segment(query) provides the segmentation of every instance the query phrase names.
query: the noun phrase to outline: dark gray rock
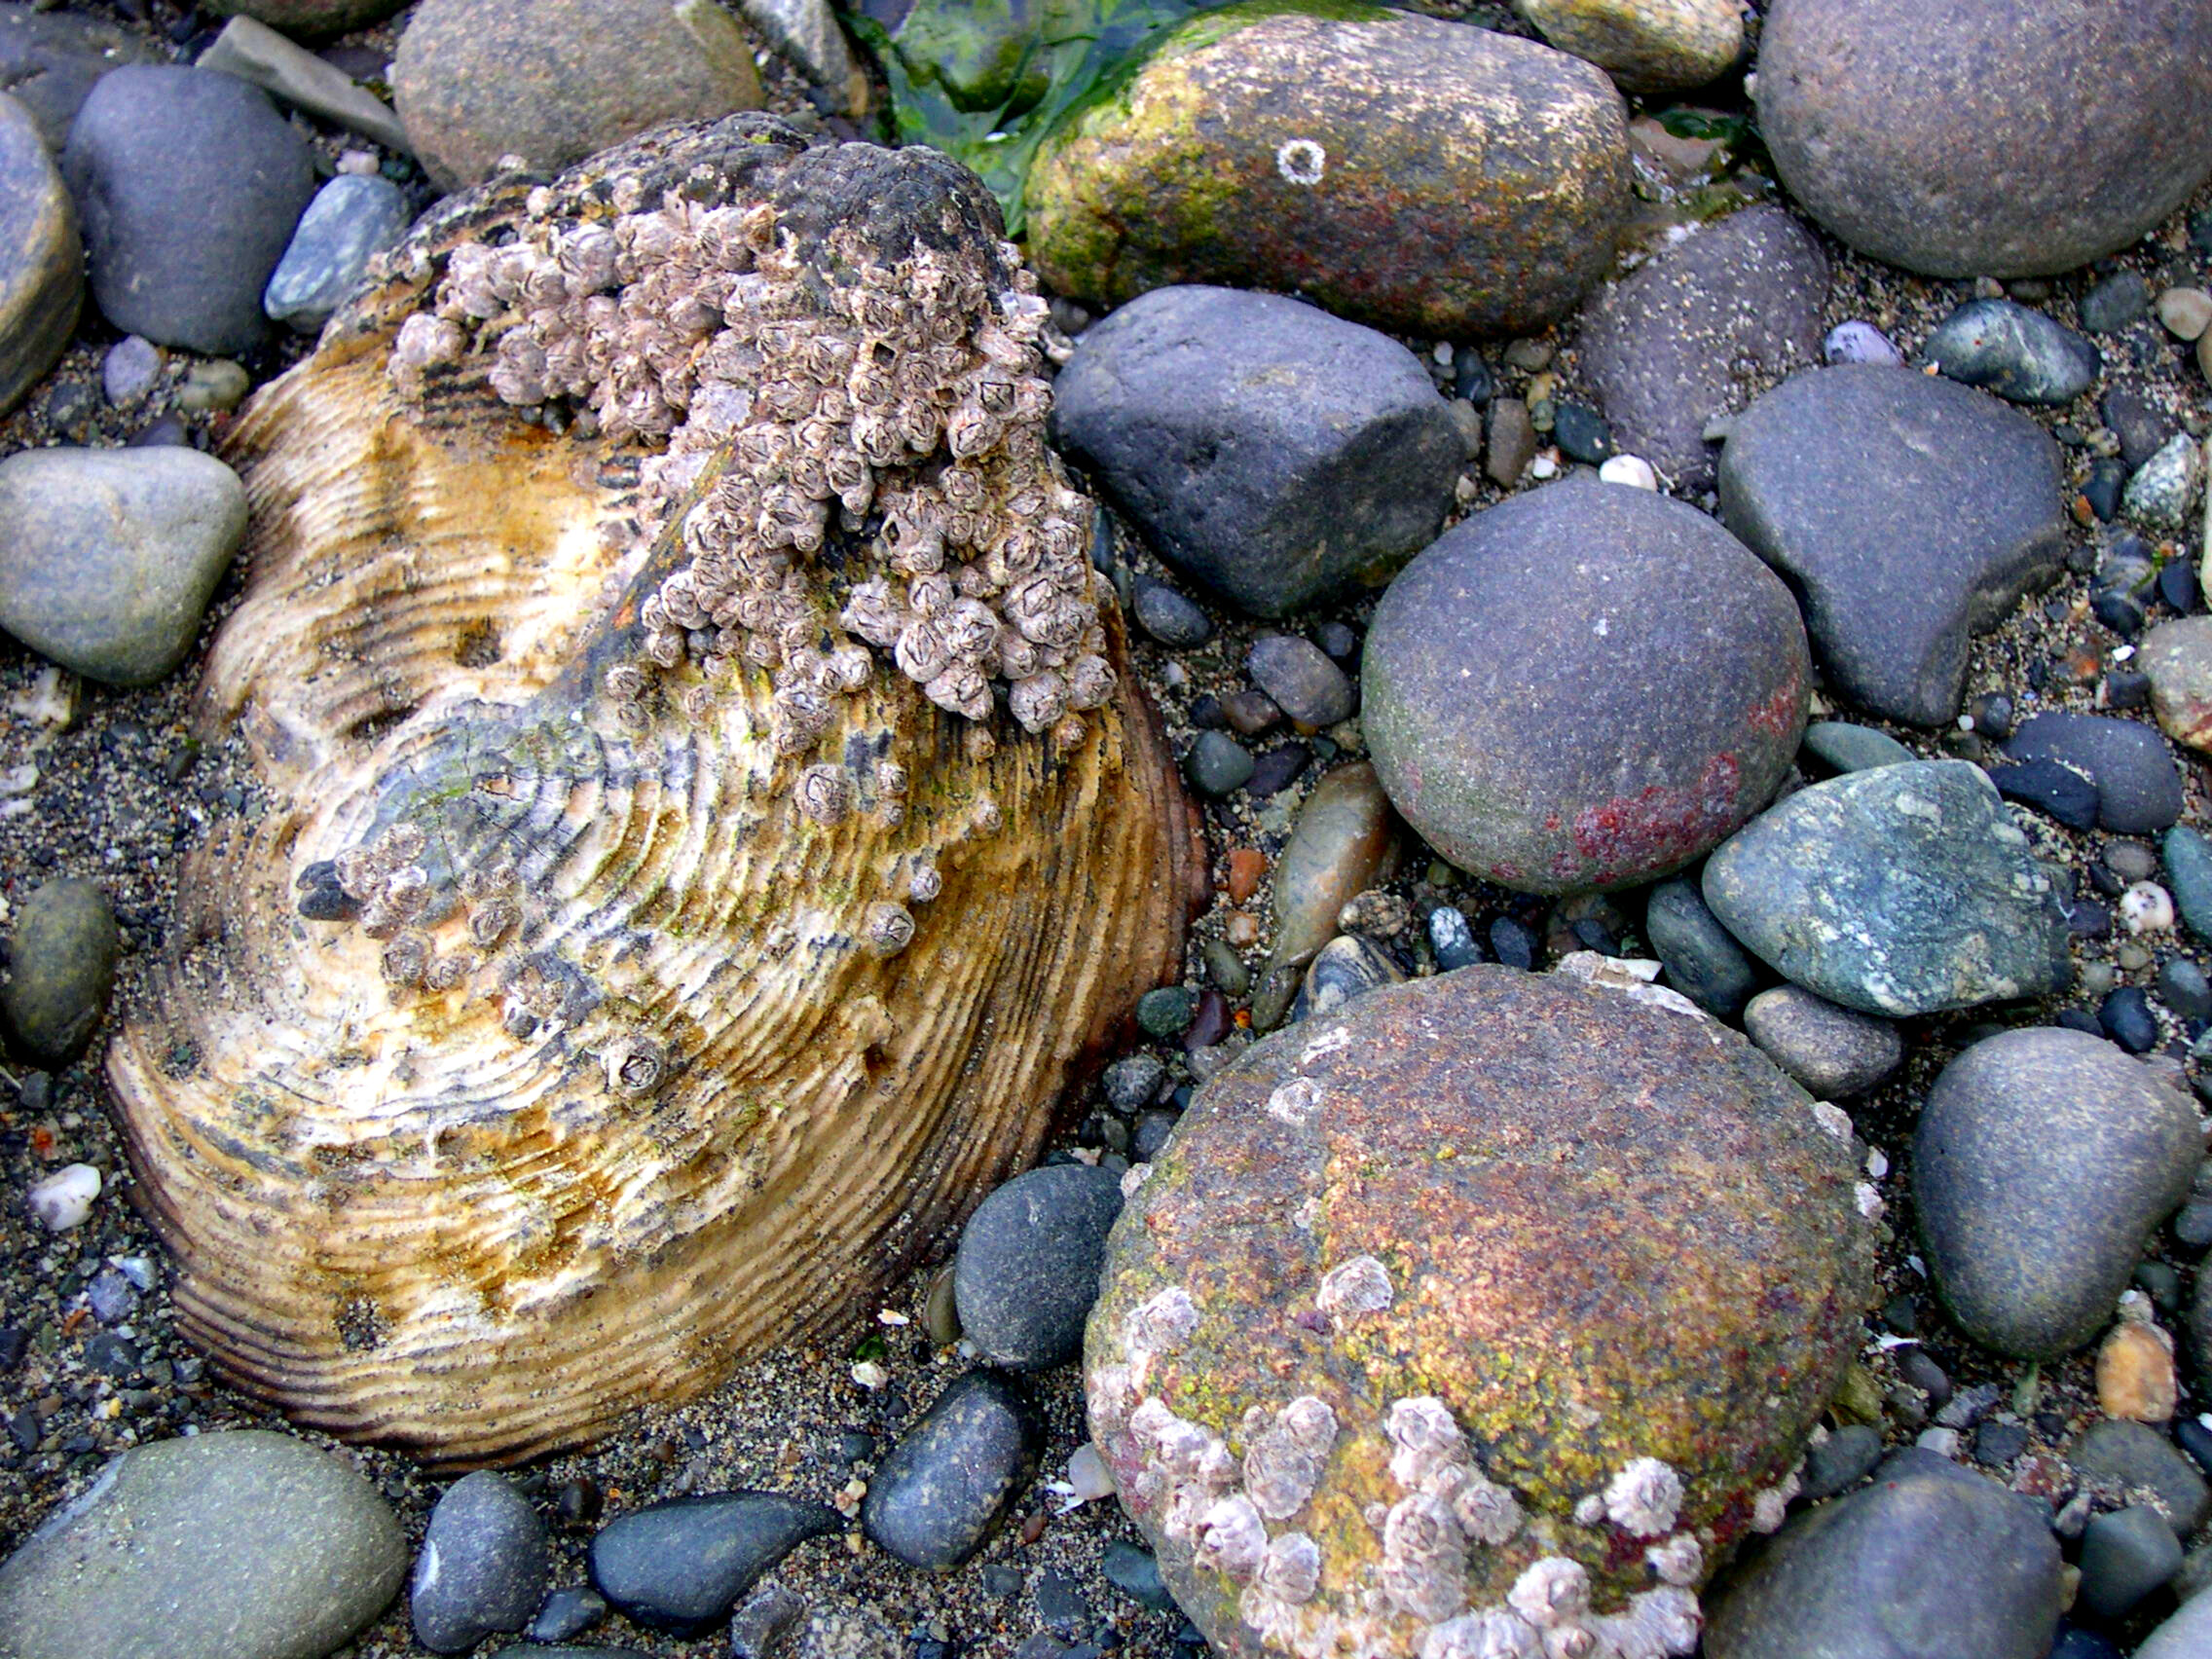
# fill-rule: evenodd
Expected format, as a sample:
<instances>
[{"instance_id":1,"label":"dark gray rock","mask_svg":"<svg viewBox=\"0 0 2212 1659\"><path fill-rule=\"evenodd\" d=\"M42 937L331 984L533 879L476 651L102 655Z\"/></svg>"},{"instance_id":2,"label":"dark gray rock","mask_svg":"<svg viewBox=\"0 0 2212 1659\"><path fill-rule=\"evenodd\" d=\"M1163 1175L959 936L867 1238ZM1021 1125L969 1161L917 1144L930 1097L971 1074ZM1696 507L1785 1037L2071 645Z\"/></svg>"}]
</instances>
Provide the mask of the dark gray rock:
<instances>
[{"instance_id":1,"label":"dark gray rock","mask_svg":"<svg viewBox=\"0 0 2212 1659\"><path fill-rule=\"evenodd\" d=\"M1677 878L1655 885L1646 903L1645 932L1652 950L1663 966L1668 983L1709 1012L1728 1020L1737 1017L1757 990L1758 969L1712 913L1695 882Z\"/></svg>"},{"instance_id":2,"label":"dark gray rock","mask_svg":"<svg viewBox=\"0 0 2212 1659\"><path fill-rule=\"evenodd\" d=\"M1799 791L1753 821L1714 852L1704 869L1703 896L1723 926L1784 977L1833 1003L1869 1014L1899 1017L2050 992L2071 981L2065 918L2057 896L1983 772L1967 761L1923 761L1845 775Z\"/></svg>"},{"instance_id":3,"label":"dark gray rock","mask_svg":"<svg viewBox=\"0 0 2212 1659\"><path fill-rule=\"evenodd\" d=\"M1031 1456L1031 1431L1026 1411L1008 1383L979 1371L958 1378L903 1436L876 1471L862 1509L866 1536L901 1562L924 1569L946 1570L963 1563L978 1548L1018 1485Z\"/></svg>"},{"instance_id":4,"label":"dark gray rock","mask_svg":"<svg viewBox=\"0 0 2212 1659\"><path fill-rule=\"evenodd\" d=\"M1923 347L1923 359L1953 380L1996 393L2009 401L2041 405L2064 404L2085 392L2102 371L2102 357L2095 345L2043 313L2009 300L1979 299L1957 308L1930 336Z\"/></svg>"},{"instance_id":5,"label":"dark gray rock","mask_svg":"<svg viewBox=\"0 0 2212 1659\"><path fill-rule=\"evenodd\" d=\"M1201 608L1182 594L1165 584L1140 578L1135 585L1133 610L1141 628L1156 641L1172 648L1185 649L1203 645L1212 635L1212 625Z\"/></svg>"},{"instance_id":6,"label":"dark gray rock","mask_svg":"<svg viewBox=\"0 0 2212 1659\"><path fill-rule=\"evenodd\" d=\"M1169 563L1244 611L1272 618L1341 592L1361 576L1385 573L1437 535L1467 449L1459 428L1419 359L1389 337L1292 300L1219 288L1175 286L1145 293L1086 331L1055 384L1054 430L1058 440L1094 470L1109 493Z\"/></svg>"},{"instance_id":7,"label":"dark gray rock","mask_svg":"<svg viewBox=\"0 0 2212 1659\"><path fill-rule=\"evenodd\" d=\"M1756 1046L1818 1099L1849 1099L1869 1091L1894 1074L1903 1062L1903 1039L1893 1022L1829 1003L1794 985L1778 987L1755 996L1744 1011L1744 1027Z\"/></svg>"},{"instance_id":8,"label":"dark gray rock","mask_svg":"<svg viewBox=\"0 0 2212 1659\"><path fill-rule=\"evenodd\" d=\"M462 1653L493 1633L523 1631L545 1599L551 1568L550 1539L530 1502L504 1476L486 1470L461 1478L439 1498L428 1520L410 1586L410 1615L417 1641L435 1653Z\"/></svg>"},{"instance_id":9,"label":"dark gray rock","mask_svg":"<svg viewBox=\"0 0 2212 1659\"><path fill-rule=\"evenodd\" d=\"M2212 1593L2201 1590L2182 1604L2179 1610L2157 1627L2135 1651L2135 1659L2202 1659L2205 1654L2212 1653Z\"/></svg>"},{"instance_id":10,"label":"dark gray rock","mask_svg":"<svg viewBox=\"0 0 2212 1659\"><path fill-rule=\"evenodd\" d=\"M1823 720L1807 725L1803 748L1835 773L1868 770L1881 766L1908 762L1917 756L1898 740L1875 728L1844 721Z\"/></svg>"},{"instance_id":11,"label":"dark gray rock","mask_svg":"<svg viewBox=\"0 0 2212 1659\"><path fill-rule=\"evenodd\" d=\"M2184 802L2180 772L2163 737L2156 727L2124 719L2052 711L2023 720L2005 749L2014 760L2053 760L2086 775L2098 791L2098 826L2117 834L2139 834L2167 829L2179 820Z\"/></svg>"},{"instance_id":12,"label":"dark gray rock","mask_svg":"<svg viewBox=\"0 0 2212 1659\"><path fill-rule=\"evenodd\" d=\"M2104 421L2120 441L2120 458L2131 472L2159 451L2179 430L2171 417L2138 387L2122 386L2111 387L2099 402Z\"/></svg>"},{"instance_id":13,"label":"dark gray rock","mask_svg":"<svg viewBox=\"0 0 2212 1659\"><path fill-rule=\"evenodd\" d=\"M135 65L117 70L97 83L75 118L60 165L79 210L94 301L108 320L123 331L214 355L233 356L254 350L269 335L261 296L315 189L309 146L260 90L228 75L192 68Z\"/></svg>"},{"instance_id":14,"label":"dark gray rock","mask_svg":"<svg viewBox=\"0 0 2212 1659\"><path fill-rule=\"evenodd\" d=\"M2057 574L2067 544L2058 450L2035 423L1982 393L1945 381L1865 365L1845 365L1798 375L1752 404L1734 424L1718 469L1722 519L1748 545L1788 576L1802 600L1815 652L1830 684L1864 710L1908 723L1939 726L1957 715L1970 635L1996 625L2023 593Z\"/></svg>"},{"instance_id":15,"label":"dark gray rock","mask_svg":"<svg viewBox=\"0 0 2212 1659\"><path fill-rule=\"evenodd\" d=\"M11 1047L23 1057L54 1071L81 1056L105 1011L113 986L121 940L109 901L94 882L65 877L44 883L20 904L10 932L7 979L0 987L0 1012Z\"/></svg>"},{"instance_id":16,"label":"dark gray rock","mask_svg":"<svg viewBox=\"0 0 2212 1659\"><path fill-rule=\"evenodd\" d=\"M1580 340L1583 374L1603 404L1616 446L1647 461L1680 490L1692 493L1713 487L1715 475L1714 452L1703 435L1708 423L1742 409L1752 387L1821 359L1821 315L1828 276L1827 260L1814 238L1779 206L1760 205L1739 211L1667 248L1615 287L1587 313Z\"/></svg>"},{"instance_id":17,"label":"dark gray rock","mask_svg":"<svg viewBox=\"0 0 2212 1659\"><path fill-rule=\"evenodd\" d=\"M610 1609L604 1597L589 1589L570 1587L553 1591L546 1596L525 1631L526 1639L535 1643L554 1643L566 1641L605 1621Z\"/></svg>"},{"instance_id":18,"label":"dark gray rock","mask_svg":"<svg viewBox=\"0 0 2212 1659\"><path fill-rule=\"evenodd\" d=\"M2093 1424L2074 1448L2069 1458L2080 1477L2116 1495L2135 1492L2149 1493L2163 1512L2177 1537L2187 1539L2212 1511L2212 1493L2194 1463L2162 1434L2149 1425L2125 1419L2106 1419Z\"/></svg>"},{"instance_id":19,"label":"dark gray rock","mask_svg":"<svg viewBox=\"0 0 2212 1659\"><path fill-rule=\"evenodd\" d=\"M188 654L212 593L242 537L246 521L245 491L235 473L215 459L187 448L106 450L57 448L20 452L0 462L0 519L10 531L0 549L0 625L25 645L70 670L113 684L145 685L166 677Z\"/></svg>"},{"instance_id":20,"label":"dark gray rock","mask_svg":"<svg viewBox=\"0 0 2212 1659\"><path fill-rule=\"evenodd\" d=\"M150 1443L112 1459L83 1495L48 1518L0 1568L0 1652L31 1659L178 1659L184 1655L245 1659L321 1659L371 1623L392 1600L407 1570L406 1539L387 1502L349 1462L285 1435L262 1430L234 1430Z\"/></svg>"},{"instance_id":21,"label":"dark gray rock","mask_svg":"<svg viewBox=\"0 0 2212 1659\"><path fill-rule=\"evenodd\" d=\"M592 1584L615 1608L636 1623L687 1636L724 1619L739 1598L800 1542L841 1531L844 1519L827 1505L765 1492L734 1492L669 1499L612 1520L592 1540L589 1562Z\"/></svg>"},{"instance_id":22,"label":"dark gray rock","mask_svg":"<svg viewBox=\"0 0 2212 1659\"><path fill-rule=\"evenodd\" d=\"M1883 1450L1880 1432L1869 1425L1854 1423L1832 1432L1824 1442L1808 1449L1801 1483L1801 1495L1809 1502L1819 1502L1842 1493L1867 1475L1881 1461Z\"/></svg>"},{"instance_id":23,"label":"dark gray rock","mask_svg":"<svg viewBox=\"0 0 2212 1659\"><path fill-rule=\"evenodd\" d=\"M1363 728L1390 801L1440 853L1469 872L1522 891L1555 893L1624 886L1664 876L1696 859L1771 797L1798 748L1809 670L1803 632L1788 589L1702 513L1660 495L1582 478L1519 496L1473 516L1428 549L1395 580L1376 609L1363 655Z\"/></svg>"},{"instance_id":24,"label":"dark gray rock","mask_svg":"<svg viewBox=\"0 0 2212 1659\"><path fill-rule=\"evenodd\" d=\"M2085 830L2097 824L2101 805L2096 784L2084 775L2051 758L2036 758L2019 764L1988 766L1989 777L2002 795L2045 813L2069 828Z\"/></svg>"},{"instance_id":25,"label":"dark gray rock","mask_svg":"<svg viewBox=\"0 0 2212 1659\"><path fill-rule=\"evenodd\" d=\"M2161 854L2166 872L2166 884L2188 928L2200 940L2212 943L2212 845L2201 832L2187 826L2175 826L2161 839Z\"/></svg>"},{"instance_id":26,"label":"dark gray rock","mask_svg":"<svg viewBox=\"0 0 2212 1659\"><path fill-rule=\"evenodd\" d=\"M1123 1205L1118 1176L1112 1170L1061 1163L1030 1170L1001 1185L979 1203L963 1232L954 1264L954 1292L962 1330L991 1363L1026 1370L1047 1369L1073 1360L1081 1351L1085 1323L1096 1295L1106 1235Z\"/></svg>"},{"instance_id":27,"label":"dark gray rock","mask_svg":"<svg viewBox=\"0 0 2212 1659\"><path fill-rule=\"evenodd\" d=\"M803 1597L784 1585L771 1583L755 1592L732 1616L729 1648L733 1659L784 1659L796 1645L796 1637L811 1608Z\"/></svg>"},{"instance_id":28,"label":"dark gray rock","mask_svg":"<svg viewBox=\"0 0 2212 1659\"><path fill-rule=\"evenodd\" d=\"M0 414L6 413L55 365L70 341L83 297L83 251L71 200L28 112L12 97L0 92Z\"/></svg>"},{"instance_id":29,"label":"dark gray rock","mask_svg":"<svg viewBox=\"0 0 2212 1659\"><path fill-rule=\"evenodd\" d=\"M115 67L148 61L153 55L142 39L108 19L81 13L13 3L0 5L0 90L17 98L30 114L49 153L59 154L78 110L96 81Z\"/></svg>"},{"instance_id":30,"label":"dark gray rock","mask_svg":"<svg viewBox=\"0 0 2212 1659\"><path fill-rule=\"evenodd\" d=\"M1264 635L1254 643L1247 656L1247 670L1254 681L1293 720L1309 728L1326 727L1348 718L1355 708L1354 686L1345 674L1319 647L1304 638L1286 635Z\"/></svg>"},{"instance_id":31,"label":"dark gray rock","mask_svg":"<svg viewBox=\"0 0 2212 1659\"><path fill-rule=\"evenodd\" d=\"M2146 0L2122 6L2056 9L2040 0L1959 0L1933 8L1919 0L1775 0L1766 10L1757 82L1758 125L1786 186L1816 220L1860 250L1928 276L2018 277L2058 274L2126 245L2163 220L2212 169L2212 15L2194 0Z\"/></svg>"},{"instance_id":32,"label":"dark gray rock","mask_svg":"<svg viewBox=\"0 0 2212 1659\"><path fill-rule=\"evenodd\" d=\"M2147 1596L2170 1580L2182 1565L2183 1549L2166 1518L2150 1506L2133 1505L2120 1510L2091 1517L2084 1530L2079 1564L2081 1570L2080 1604L2101 1619L2117 1619L2130 1611Z\"/></svg>"},{"instance_id":33,"label":"dark gray rock","mask_svg":"<svg viewBox=\"0 0 2212 1659\"><path fill-rule=\"evenodd\" d=\"M2204 1147L2190 1099L2107 1042L2071 1029L2045 1027L2004 1032L1973 1045L1949 1063L1928 1095L1914 1141L1915 1206L1932 1281L1952 1318L1972 1340L1999 1353L2031 1361L2054 1358L2085 1344L2107 1323L2152 1231L2180 1204Z\"/></svg>"},{"instance_id":34,"label":"dark gray rock","mask_svg":"<svg viewBox=\"0 0 2212 1659\"><path fill-rule=\"evenodd\" d=\"M1106 1580L1149 1609L1156 1611L1173 1611L1175 1604L1161 1577L1157 1560L1149 1551L1124 1541L1118 1541L1108 1545L1102 1556L1101 1571Z\"/></svg>"},{"instance_id":35,"label":"dark gray rock","mask_svg":"<svg viewBox=\"0 0 2212 1659\"><path fill-rule=\"evenodd\" d=\"M2102 279L2082 296L2079 306L2079 319L2083 328L2092 333L2117 333L2150 314L2153 296L2148 282L2138 273L2122 271Z\"/></svg>"},{"instance_id":36,"label":"dark gray rock","mask_svg":"<svg viewBox=\"0 0 2212 1659\"><path fill-rule=\"evenodd\" d=\"M262 305L269 318L304 332L315 332L360 282L372 256L397 243L414 218L405 193L382 176L344 174L329 180L311 202L265 290Z\"/></svg>"},{"instance_id":37,"label":"dark gray rock","mask_svg":"<svg viewBox=\"0 0 2212 1659\"><path fill-rule=\"evenodd\" d=\"M1884 1462L1873 1485L1800 1515L1749 1562L1710 1607L1703 1653L1710 1659L2045 1659L2059 1614L2061 1557L2038 1506L1984 1478L1929 1453L1904 1453Z\"/></svg>"}]
</instances>

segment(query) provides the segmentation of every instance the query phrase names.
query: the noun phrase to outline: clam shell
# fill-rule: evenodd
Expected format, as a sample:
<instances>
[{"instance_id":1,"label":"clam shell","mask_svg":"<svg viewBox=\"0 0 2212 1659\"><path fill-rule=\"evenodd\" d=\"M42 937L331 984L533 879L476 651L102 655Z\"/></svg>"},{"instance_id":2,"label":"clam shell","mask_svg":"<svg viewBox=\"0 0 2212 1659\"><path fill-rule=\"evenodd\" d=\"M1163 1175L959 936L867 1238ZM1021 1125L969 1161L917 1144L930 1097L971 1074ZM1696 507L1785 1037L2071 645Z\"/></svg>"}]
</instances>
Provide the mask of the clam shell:
<instances>
[{"instance_id":1,"label":"clam shell","mask_svg":"<svg viewBox=\"0 0 2212 1659\"><path fill-rule=\"evenodd\" d=\"M637 534L641 448L521 418L489 390L481 358L403 393L387 366L398 326L426 307L444 254L526 220L532 182L498 180L442 207L384 263L384 280L334 319L315 354L252 400L228 446L251 498L247 593L214 644L199 702L204 723L245 733L267 807L218 828L188 863L168 955L107 1062L141 1199L179 1260L178 1320L225 1378L331 1433L394 1443L445 1465L514 1459L590 1440L638 1404L694 1396L746 1355L852 1322L1006 1173L1033 1159L1062 1086L1141 991L1176 976L1196 860L1190 817L1156 723L1129 680L1080 726L1032 735L1000 709L978 726L935 705L885 654L807 754L776 752L767 672L739 663L709 683L688 664L636 704L599 689L636 648L639 606L671 567L676 533ZM682 179L702 165L749 166L824 222L863 220L867 236L996 237L996 211L972 177L919 151L830 157L758 117L662 133L585 164L582 179ZM330 869L380 846L394 875L387 925L310 918L351 903ZM1105 615L1109 661L1122 664L1122 623Z\"/></svg>"}]
</instances>

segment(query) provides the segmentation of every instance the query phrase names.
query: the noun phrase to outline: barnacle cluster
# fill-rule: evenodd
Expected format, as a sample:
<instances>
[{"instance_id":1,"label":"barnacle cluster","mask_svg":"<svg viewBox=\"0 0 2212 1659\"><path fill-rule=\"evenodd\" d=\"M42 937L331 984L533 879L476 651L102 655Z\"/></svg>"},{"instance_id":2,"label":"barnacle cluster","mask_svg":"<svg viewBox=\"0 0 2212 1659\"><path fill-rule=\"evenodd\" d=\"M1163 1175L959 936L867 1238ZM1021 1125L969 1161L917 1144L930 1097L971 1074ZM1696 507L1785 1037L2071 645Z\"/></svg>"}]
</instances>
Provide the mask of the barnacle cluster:
<instances>
[{"instance_id":1,"label":"barnacle cluster","mask_svg":"<svg viewBox=\"0 0 2212 1659\"><path fill-rule=\"evenodd\" d=\"M700 673L678 697L703 703L716 680L743 664L773 675L772 738L778 754L804 755L832 724L835 701L867 685L879 652L940 707L979 722L993 714L995 682L1021 727L1073 744L1115 687L1098 609L1106 590L1088 560L1088 501L1068 484L1044 441L1051 393L1036 347L1048 313L1011 244L914 242L898 258L855 226L802 239L736 174L703 163L653 201L638 177L618 177L605 199L538 186L510 242L454 247L429 306L399 328L389 365L402 389L421 394L432 371L489 360L489 386L505 404L647 447L635 535L647 544L675 521L682 553L642 605L638 657L611 665L602 684L625 724L643 724L653 675L690 662ZM798 785L804 811L823 823L843 815L842 784L818 768Z\"/></svg>"}]
</instances>

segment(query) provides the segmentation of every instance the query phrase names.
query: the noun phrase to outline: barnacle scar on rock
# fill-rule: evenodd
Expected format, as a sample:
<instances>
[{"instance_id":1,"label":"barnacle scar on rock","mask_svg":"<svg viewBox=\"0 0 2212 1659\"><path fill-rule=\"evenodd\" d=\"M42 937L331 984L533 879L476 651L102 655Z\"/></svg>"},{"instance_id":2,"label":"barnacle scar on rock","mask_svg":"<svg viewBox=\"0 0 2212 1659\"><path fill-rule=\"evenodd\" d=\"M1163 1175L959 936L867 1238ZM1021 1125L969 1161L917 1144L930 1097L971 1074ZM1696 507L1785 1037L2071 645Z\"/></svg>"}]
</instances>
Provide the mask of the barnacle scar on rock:
<instances>
[{"instance_id":1,"label":"barnacle scar on rock","mask_svg":"<svg viewBox=\"0 0 2212 1659\"><path fill-rule=\"evenodd\" d=\"M313 1424L459 1464L517 1457L590 1439L638 1403L694 1395L747 1352L852 1318L1004 1173L1032 1157L1068 1071L1135 997L1178 967L1192 861L1189 817L1154 721L1121 675L1122 625L1088 567L1088 509L1044 445L1036 299L979 182L932 152L815 146L771 119L743 117L640 139L547 183L501 178L437 208L327 329L315 355L256 397L229 446L253 504L249 589L215 645L199 703L207 726L239 722L270 802L196 854L170 956L108 1063L142 1198L180 1261L179 1320L228 1377Z\"/></svg>"}]
</instances>

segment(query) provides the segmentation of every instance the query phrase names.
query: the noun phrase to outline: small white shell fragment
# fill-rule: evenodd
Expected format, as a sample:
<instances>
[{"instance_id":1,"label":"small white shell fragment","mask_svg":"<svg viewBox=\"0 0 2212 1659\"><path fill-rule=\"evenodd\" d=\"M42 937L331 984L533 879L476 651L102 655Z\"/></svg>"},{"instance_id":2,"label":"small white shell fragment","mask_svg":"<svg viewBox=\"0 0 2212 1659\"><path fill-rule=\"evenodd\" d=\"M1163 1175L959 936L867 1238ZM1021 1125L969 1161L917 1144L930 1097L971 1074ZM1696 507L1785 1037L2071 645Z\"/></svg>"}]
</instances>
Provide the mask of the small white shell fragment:
<instances>
[{"instance_id":1,"label":"small white shell fragment","mask_svg":"<svg viewBox=\"0 0 2212 1659\"><path fill-rule=\"evenodd\" d=\"M1847 1142L1851 1139L1854 1129L1853 1122L1848 1113L1830 1102L1815 1101L1812 1109L1816 1120L1822 1128L1836 1138Z\"/></svg>"},{"instance_id":2,"label":"small white shell fragment","mask_svg":"<svg viewBox=\"0 0 2212 1659\"><path fill-rule=\"evenodd\" d=\"M92 1204L103 1189L99 1170L86 1163L72 1163L36 1183L27 1195L30 1214L51 1232L57 1234L75 1229L88 1218Z\"/></svg>"},{"instance_id":3,"label":"small white shell fragment","mask_svg":"<svg viewBox=\"0 0 2212 1659\"><path fill-rule=\"evenodd\" d=\"M879 1323L888 1327L903 1327L911 1323L909 1316L899 1310L888 1309L878 1309L876 1317Z\"/></svg>"},{"instance_id":4,"label":"small white shell fragment","mask_svg":"<svg viewBox=\"0 0 2212 1659\"><path fill-rule=\"evenodd\" d=\"M1855 1185L1855 1195L1857 1206L1861 1214L1869 1221L1879 1220L1886 1210L1886 1203L1874 1186L1868 1182L1860 1182Z\"/></svg>"},{"instance_id":5,"label":"small white shell fragment","mask_svg":"<svg viewBox=\"0 0 2212 1659\"><path fill-rule=\"evenodd\" d=\"M855 1363L851 1369L851 1376L857 1384L871 1391L882 1388L889 1382L889 1376L883 1366L871 1360Z\"/></svg>"},{"instance_id":6,"label":"small white shell fragment","mask_svg":"<svg viewBox=\"0 0 2212 1659\"><path fill-rule=\"evenodd\" d=\"M2149 881L2140 881L2129 886L2120 897L2118 909L2130 935L2170 931L2175 924L2175 907L2170 894L2162 885Z\"/></svg>"},{"instance_id":7,"label":"small white shell fragment","mask_svg":"<svg viewBox=\"0 0 2212 1659\"><path fill-rule=\"evenodd\" d=\"M1649 462L1635 454L1621 453L1608 458L1598 467L1598 475L1603 482L1657 492L1659 480Z\"/></svg>"},{"instance_id":8,"label":"small white shell fragment","mask_svg":"<svg viewBox=\"0 0 2212 1659\"><path fill-rule=\"evenodd\" d=\"M1072 1454L1067 1463L1067 1482L1074 1506L1114 1495L1116 1486L1111 1472L1094 1444L1087 1441Z\"/></svg>"}]
</instances>

